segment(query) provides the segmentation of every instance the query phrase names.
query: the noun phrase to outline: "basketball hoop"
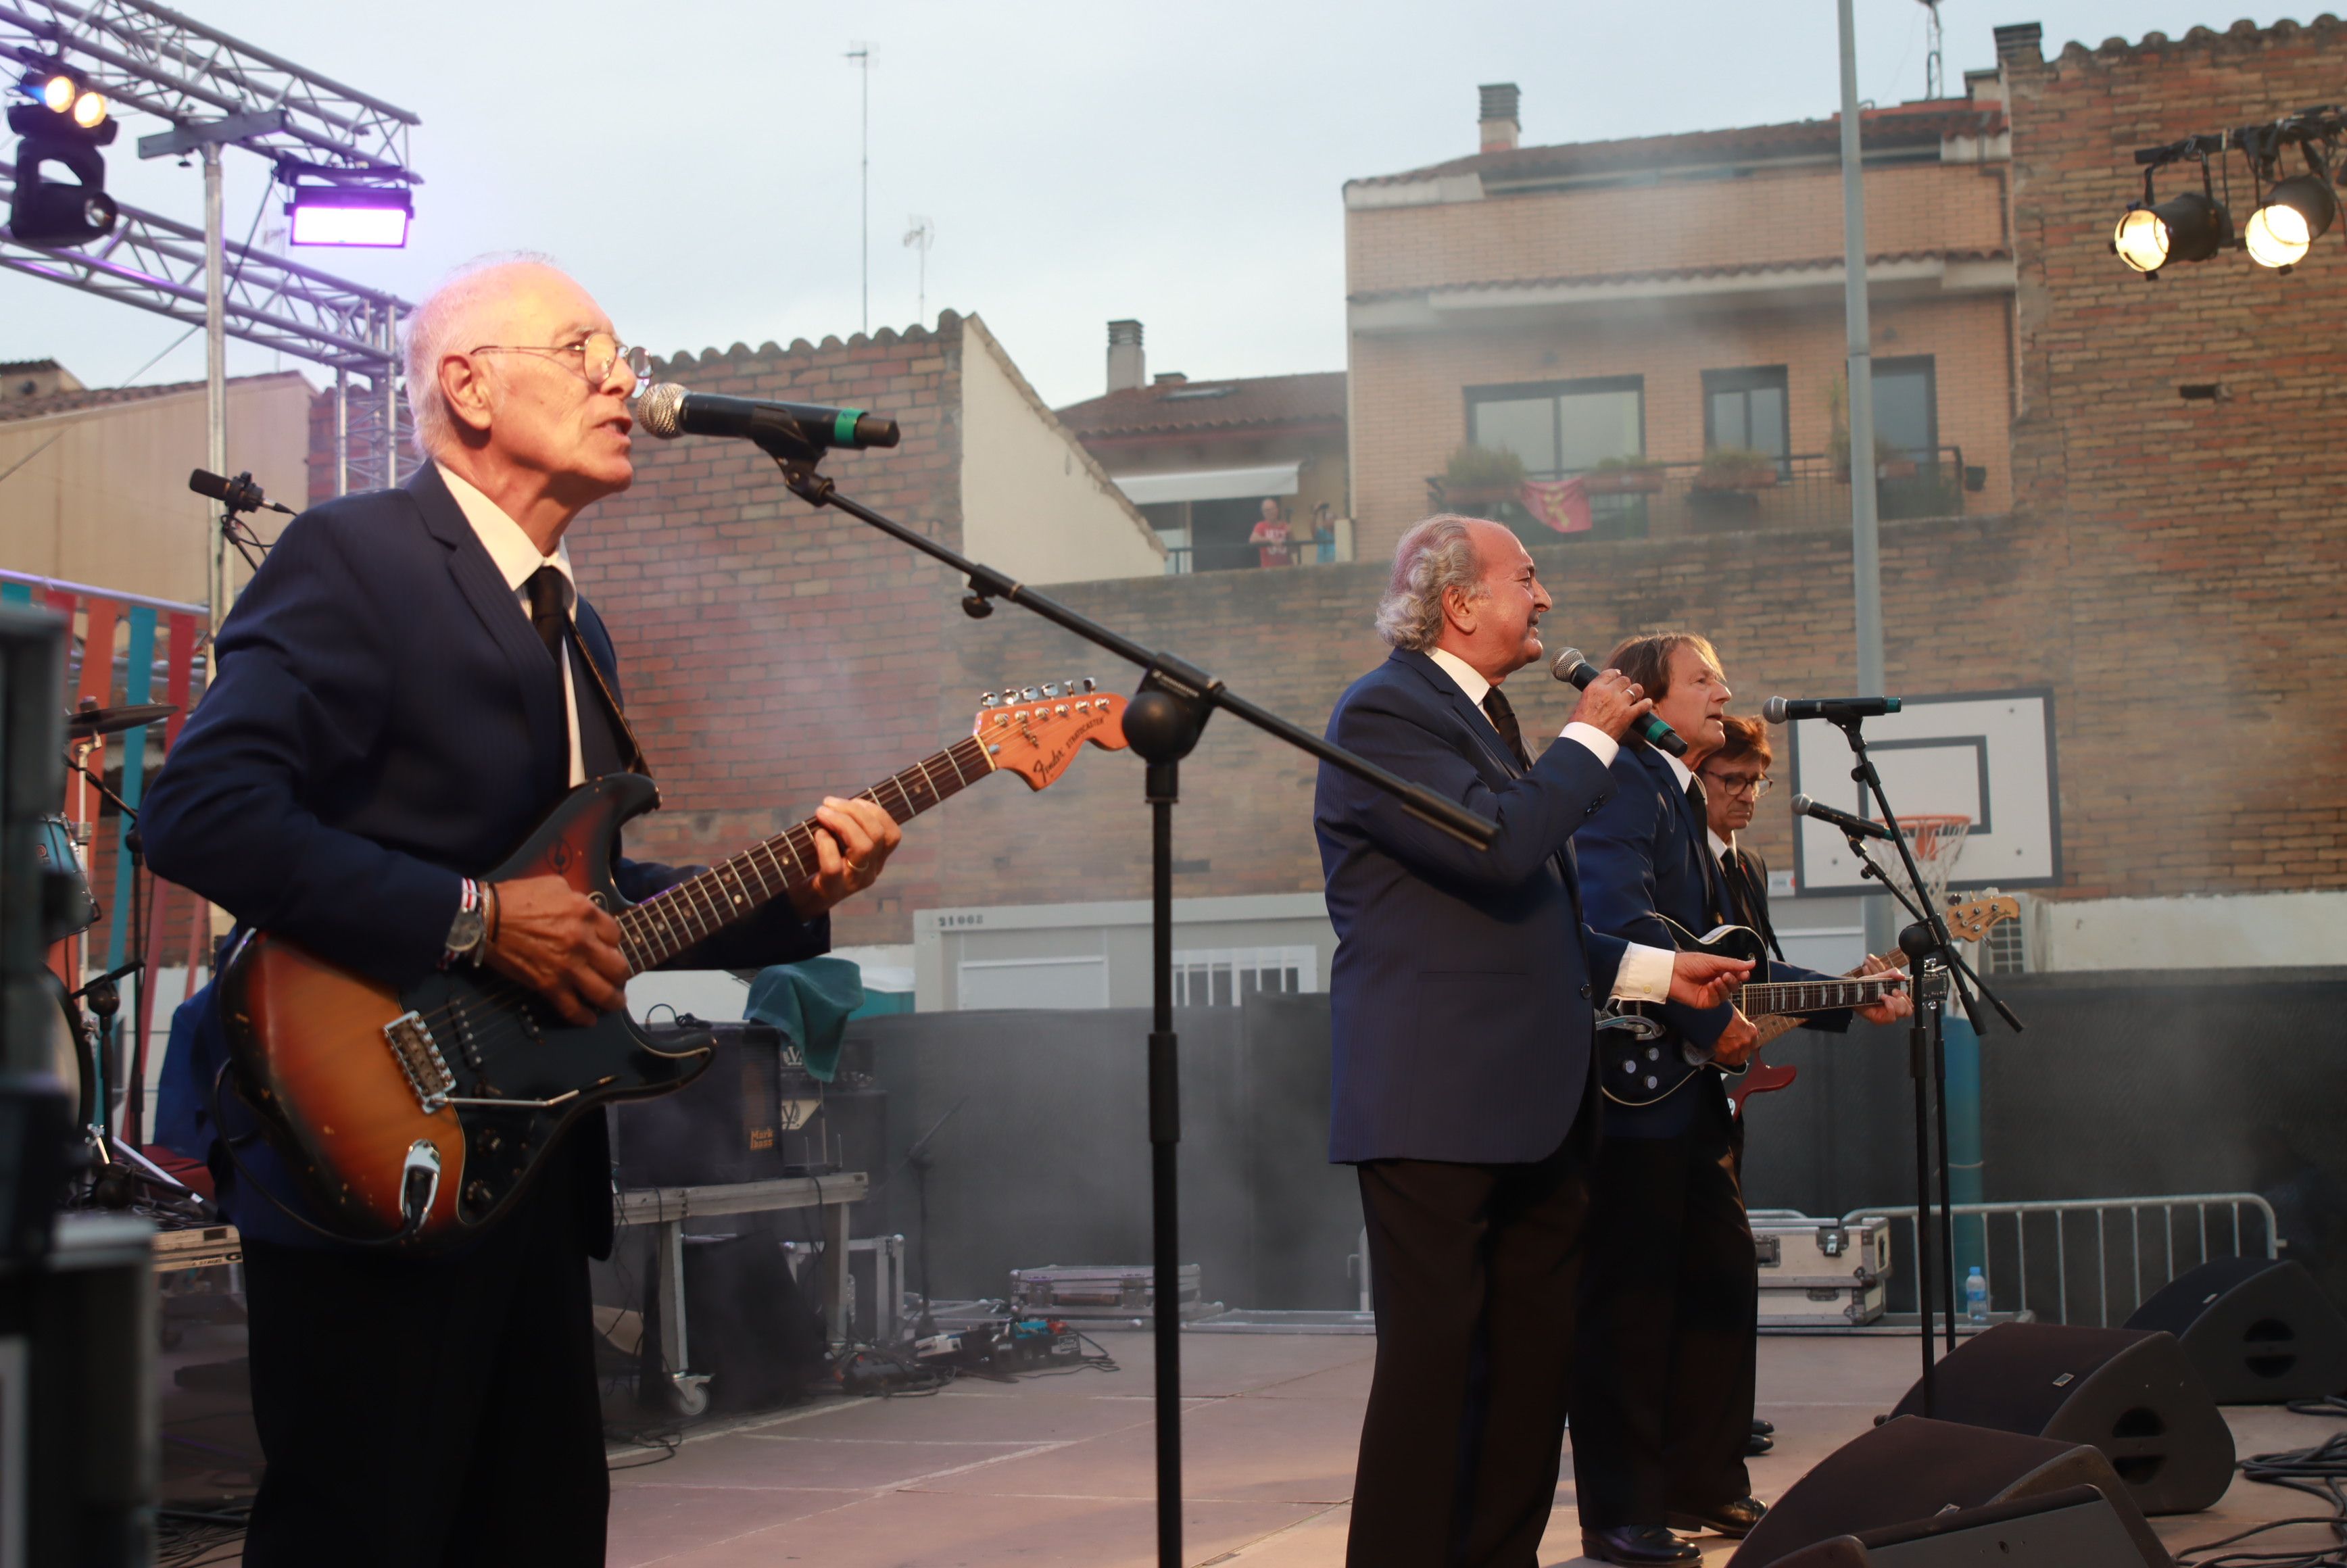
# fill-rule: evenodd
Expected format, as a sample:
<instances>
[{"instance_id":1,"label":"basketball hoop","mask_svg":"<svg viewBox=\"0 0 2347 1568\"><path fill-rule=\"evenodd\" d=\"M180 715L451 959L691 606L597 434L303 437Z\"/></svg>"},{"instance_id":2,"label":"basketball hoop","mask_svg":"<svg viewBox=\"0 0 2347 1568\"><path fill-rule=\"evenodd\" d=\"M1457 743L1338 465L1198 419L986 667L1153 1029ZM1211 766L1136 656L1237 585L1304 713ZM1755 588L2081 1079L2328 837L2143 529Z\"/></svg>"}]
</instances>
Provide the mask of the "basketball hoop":
<instances>
[{"instance_id":1,"label":"basketball hoop","mask_svg":"<svg viewBox=\"0 0 2347 1568\"><path fill-rule=\"evenodd\" d=\"M1927 907L1936 910L1946 908L1948 885L1971 825L1971 817L1961 815L1920 815L1903 818L1901 825L1923 882L1919 896ZM1903 886L1908 885L1903 866L1885 853L1882 869Z\"/></svg>"}]
</instances>

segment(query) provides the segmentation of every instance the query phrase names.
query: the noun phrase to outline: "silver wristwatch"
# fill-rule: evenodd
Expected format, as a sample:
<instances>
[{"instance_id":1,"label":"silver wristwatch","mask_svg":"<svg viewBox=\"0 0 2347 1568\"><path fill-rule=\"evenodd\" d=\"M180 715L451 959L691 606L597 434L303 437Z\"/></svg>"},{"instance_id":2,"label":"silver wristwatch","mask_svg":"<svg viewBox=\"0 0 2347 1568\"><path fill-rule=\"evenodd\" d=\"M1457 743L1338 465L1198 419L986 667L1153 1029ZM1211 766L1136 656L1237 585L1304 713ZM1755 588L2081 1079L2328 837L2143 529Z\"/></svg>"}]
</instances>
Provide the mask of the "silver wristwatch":
<instances>
[{"instance_id":1,"label":"silver wristwatch","mask_svg":"<svg viewBox=\"0 0 2347 1568\"><path fill-rule=\"evenodd\" d=\"M478 963L484 950L487 930L482 900L474 883L467 878L459 909L452 921L446 945L446 962L452 963L462 961Z\"/></svg>"}]
</instances>

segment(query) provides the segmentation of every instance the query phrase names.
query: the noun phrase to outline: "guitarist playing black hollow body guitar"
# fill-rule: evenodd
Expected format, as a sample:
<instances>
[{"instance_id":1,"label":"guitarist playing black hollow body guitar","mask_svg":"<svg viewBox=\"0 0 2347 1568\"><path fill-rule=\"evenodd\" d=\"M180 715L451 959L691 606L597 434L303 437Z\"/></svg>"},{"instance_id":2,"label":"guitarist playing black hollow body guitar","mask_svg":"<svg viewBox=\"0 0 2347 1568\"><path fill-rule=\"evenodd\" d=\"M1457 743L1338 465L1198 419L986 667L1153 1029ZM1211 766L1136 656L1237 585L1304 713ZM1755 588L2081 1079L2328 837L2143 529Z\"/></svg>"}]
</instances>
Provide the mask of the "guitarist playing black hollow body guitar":
<instances>
[{"instance_id":1,"label":"guitarist playing black hollow body guitar","mask_svg":"<svg viewBox=\"0 0 2347 1568\"><path fill-rule=\"evenodd\" d=\"M1747 1012L1729 1006L1704 1011L1664 1004L1657 1011L1665 1032L1644 1040L1614 1030L1599 1037L1600 1081L1606 1093L1604 1136L1593 1184L1591 1254L1584 1267L1573 1440L1585 1553L1619 1564L1693 1565L1701 1555L1672 1529L1745 1534L1760 1514L1743 1460L1751 1435L1757 1265L1734 1159L1734 1131L1719 1069L1740 1069L1758 1038ZM1718 862L1708 848L1706 809L1686 765L1645 744L1625 743L1612 768L1616 792L1574 838L1591 927L1647 946L1674 947L1737 920ZM1632 640L1604 661L1655 696L1655 713L1687 739L1693 764L1721 746L1728 689L1708 641L1689 633L1662 633ZM1835 979L1778 965L1775 979L1819 983ZM1904 999L1873 1004L1887 1019ZM1846 1012L1817 1020L1847 1027Z\"/></svg>"}]
</instances>

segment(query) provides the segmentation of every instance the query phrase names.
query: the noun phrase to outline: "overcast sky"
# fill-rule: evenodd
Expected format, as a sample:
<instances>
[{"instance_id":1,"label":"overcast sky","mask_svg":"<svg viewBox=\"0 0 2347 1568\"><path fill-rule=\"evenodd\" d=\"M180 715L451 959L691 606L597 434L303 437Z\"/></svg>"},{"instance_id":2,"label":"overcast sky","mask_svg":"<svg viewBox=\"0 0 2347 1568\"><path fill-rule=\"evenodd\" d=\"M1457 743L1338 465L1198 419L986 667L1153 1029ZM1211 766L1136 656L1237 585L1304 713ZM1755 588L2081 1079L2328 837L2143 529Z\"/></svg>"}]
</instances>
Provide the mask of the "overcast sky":
<instances>
[{"instance_id":1,"label":"overcast sky","mask_svg":"<svg viewBox=\"0 0 2347 1568\"><path fill-rule=\"evenodd\" d=\"M870 47L870 325L904 327L917 319L917 253L901 243L913 215L934 221L927 303L983 315L1048 402L1060 406L1100 391L1107 319L1141 318L1152 369L1218 378L1343 367L1342 182L1471 153L1478 83L1519 82L1528 145L1827 117L1838 103L1834 7L1829 0L1694 0L1626 6L1614 0L1352 0L1348 3L880 0L846 7L793 0L569 0L559 7L487 0L319 5L316 0L174 0L208 24L420 115L412 159L425 178L406 252L299 252L329 272L417 299L444 269L486 251L550 251L600 298L626 336L661 353L855 333L860 323L856 45ZM56 356L90 384L200 379L202 342L167 320L15 273L0 273L0 360ZM1946 81L1993 62L1993 25L2042 21L2048 47L2233 21L2193 0L1944 0ZM1859 0L1860 96L1887 104L1925 94L1925 10L1917 0ZM201 175L166 160L141 165L132 144L160 123L133 116L108 155L109 189L134 205L200 222ZM258 157L231 149L227 185L230 236L283 222ZM272 369L269 353L231 343L231 373ZM2312 9L2250 11L2260 26Z\"/></svg>"}]
</instances>

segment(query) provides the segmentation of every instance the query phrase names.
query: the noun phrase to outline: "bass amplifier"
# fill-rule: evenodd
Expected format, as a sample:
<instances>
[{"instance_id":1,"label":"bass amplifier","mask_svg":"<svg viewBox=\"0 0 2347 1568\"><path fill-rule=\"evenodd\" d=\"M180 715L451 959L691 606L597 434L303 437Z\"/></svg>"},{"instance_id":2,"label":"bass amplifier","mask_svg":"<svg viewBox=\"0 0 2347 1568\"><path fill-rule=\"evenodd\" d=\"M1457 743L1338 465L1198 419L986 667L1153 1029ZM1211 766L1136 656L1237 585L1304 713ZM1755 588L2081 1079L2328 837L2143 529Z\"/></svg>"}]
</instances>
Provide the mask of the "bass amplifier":
<instances>
[{"instance_id":1,"label":"bass amplifier","mask_svg":"<svg viewBox=\"0 0 2347 1568\"><path fill-rule=\"evenodd\" d=\"M1760 1327L1852 1327L1875 1322L1884 1312L1885 1283L1891 1270L1889 1223L1874 1217L1847 1222L1778 1211L1758 1211L1749 1215L1758 1266Z\"/></svg>"},{"instance_id":2,"label":"bass amplifier","mask_svg":"<svg viewBox=\"0 0 2347 1568\"><path fill-rule=\"evenodd\" d=\"M676 1094L612 1107L611 1147L622 1188L734 1184L849 1169L878 1171L885 1158L885 1092L858 1072L844 1071L828 1085L808 1074L799 1050L771 1026L750 1021L710 1025L682 1024L646 1029L655 1046L665 1050L706 1036L715 1053L711 1067Z\"/></svg>"}]
</instances>

